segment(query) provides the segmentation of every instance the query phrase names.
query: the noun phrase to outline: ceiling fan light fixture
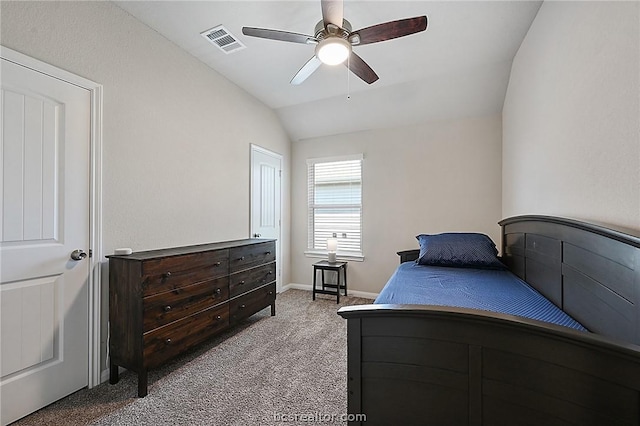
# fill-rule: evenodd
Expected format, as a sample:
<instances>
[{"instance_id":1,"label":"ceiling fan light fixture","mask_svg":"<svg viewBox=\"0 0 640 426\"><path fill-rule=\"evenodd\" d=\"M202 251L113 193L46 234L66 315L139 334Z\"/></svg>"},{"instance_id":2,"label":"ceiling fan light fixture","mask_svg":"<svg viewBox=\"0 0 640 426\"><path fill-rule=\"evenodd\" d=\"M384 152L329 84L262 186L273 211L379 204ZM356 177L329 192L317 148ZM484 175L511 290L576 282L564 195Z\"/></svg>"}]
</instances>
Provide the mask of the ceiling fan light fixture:
<instances>
[{"instance_id":1,"label":"ceiling fan light fixture","mask_svg":"<svg viewBox=\"0 0 640 426\"><path fill-rule=\"evenodd\" d=\"M315 51L316 55L321 62L328 65L337 65L343 63L351 53L351 44L345 39L338 37L332 37L321 40L318 44Z\"/></svg>"}]
</instances>

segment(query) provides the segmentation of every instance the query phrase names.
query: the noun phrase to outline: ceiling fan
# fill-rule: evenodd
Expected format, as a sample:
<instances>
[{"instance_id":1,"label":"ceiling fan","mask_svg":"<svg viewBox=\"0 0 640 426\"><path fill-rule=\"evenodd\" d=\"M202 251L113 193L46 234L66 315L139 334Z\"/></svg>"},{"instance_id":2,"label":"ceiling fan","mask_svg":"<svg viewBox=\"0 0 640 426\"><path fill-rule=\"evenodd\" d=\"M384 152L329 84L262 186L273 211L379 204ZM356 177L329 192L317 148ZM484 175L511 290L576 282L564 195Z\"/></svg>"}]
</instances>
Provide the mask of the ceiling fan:
<instances>
[{"instance_id":1,"label":"ceiling fan","mask_svg":"<svg viewBox=\"0 0 640 426\"><path fill-rule=\"evenodd\" d=\"M315 45L315 55L295 74L290 83L294 85L298 85L305 81L321 64L336 65L343 63L348 59L346 66L357 76L368 84L375 82L379 77L365 61L351 49L355 46L370 44L410 35L427 29L427 16L422 16L383 23L353 31L350 23L343 16L343 0L321 0L322 20L315 25L314 36L278 30L249 27L242 27L243 34L249 36L288 42Z\"/></svg>"}]
</instances>

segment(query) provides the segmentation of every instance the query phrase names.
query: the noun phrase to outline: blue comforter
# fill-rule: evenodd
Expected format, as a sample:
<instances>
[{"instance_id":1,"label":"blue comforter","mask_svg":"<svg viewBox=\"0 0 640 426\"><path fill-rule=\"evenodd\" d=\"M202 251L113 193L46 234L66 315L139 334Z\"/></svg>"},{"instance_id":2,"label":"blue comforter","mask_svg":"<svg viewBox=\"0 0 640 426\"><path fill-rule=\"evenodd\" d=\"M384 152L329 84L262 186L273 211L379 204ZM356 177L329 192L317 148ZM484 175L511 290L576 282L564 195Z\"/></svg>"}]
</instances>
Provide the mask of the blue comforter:
<instances>
[{"instance_id":1,"label":"blue comforter","mask_svg":"<svg viewBox=\"0 0 640 426\"><path fill-rule=\"evenodd\" d=\"M477 309L514 315L547 322L585 331L584 327L522 280L507 270L459 268L417 265L413 262L405 262L399 266L375 301L376 304L415 304L448 306Z\"/></svg>"}]
</instances>

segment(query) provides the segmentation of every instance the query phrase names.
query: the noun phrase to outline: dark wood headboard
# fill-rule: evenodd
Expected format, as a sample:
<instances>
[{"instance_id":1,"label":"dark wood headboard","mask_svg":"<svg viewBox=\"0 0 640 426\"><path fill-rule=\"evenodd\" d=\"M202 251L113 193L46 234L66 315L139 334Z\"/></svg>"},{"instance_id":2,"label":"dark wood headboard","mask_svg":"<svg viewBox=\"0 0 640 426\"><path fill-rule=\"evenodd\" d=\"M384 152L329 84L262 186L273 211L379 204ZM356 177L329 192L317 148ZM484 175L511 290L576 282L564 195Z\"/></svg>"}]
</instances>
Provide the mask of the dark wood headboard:
<instances>
[{"instance_id":1,"label":"dark wood headboard","mask_svg":"<svg viewBox=\"0 0 640 426\"><path fill-rule=\"evenodd\" d=\"M593 332L640 345L640 232L640 231L590 224L575 220L544 216L519 216L502 220L502 260L512 271Z\"/></svg>"}]
</instances>

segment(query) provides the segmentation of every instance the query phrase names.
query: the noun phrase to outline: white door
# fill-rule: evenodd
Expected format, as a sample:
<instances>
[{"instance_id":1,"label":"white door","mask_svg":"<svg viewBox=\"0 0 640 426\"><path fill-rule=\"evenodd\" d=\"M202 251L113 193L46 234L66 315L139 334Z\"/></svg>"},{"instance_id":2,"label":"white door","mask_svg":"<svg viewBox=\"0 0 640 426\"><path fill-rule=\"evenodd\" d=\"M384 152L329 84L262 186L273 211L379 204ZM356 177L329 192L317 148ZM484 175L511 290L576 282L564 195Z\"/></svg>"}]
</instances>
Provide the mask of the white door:
<instances>
[{"instance_id":1,"label":"white door","mask_svg":"<svg viewBox=\"0 0 640 426\"><path fill-rule=\"evenodd\" d=\"M280 241L281 219L281 202L282 156L255 145L251 145L251 235L255 238L265 238L276 239L276 268L277 272L276 291L280 291L282 285L281 280L281 245Z\"/></svg>"},{"instance_id":2,"label":"white door","mask_svg":"<svg viewBox=\"0 0 640 426\"><path fill-rule=\"evenodd\" d=\"M70 256L74 250L89 252L89 170L91 111L91 95L87 90L3 59L1 63L0 146L0 358L0 424L5 425L86 386L88 382L88 294L89 260L78 252L74 261Z\"/></svg>"}]
</instances>

